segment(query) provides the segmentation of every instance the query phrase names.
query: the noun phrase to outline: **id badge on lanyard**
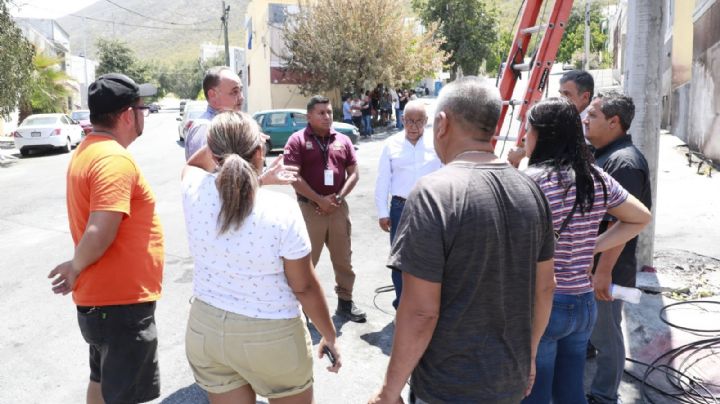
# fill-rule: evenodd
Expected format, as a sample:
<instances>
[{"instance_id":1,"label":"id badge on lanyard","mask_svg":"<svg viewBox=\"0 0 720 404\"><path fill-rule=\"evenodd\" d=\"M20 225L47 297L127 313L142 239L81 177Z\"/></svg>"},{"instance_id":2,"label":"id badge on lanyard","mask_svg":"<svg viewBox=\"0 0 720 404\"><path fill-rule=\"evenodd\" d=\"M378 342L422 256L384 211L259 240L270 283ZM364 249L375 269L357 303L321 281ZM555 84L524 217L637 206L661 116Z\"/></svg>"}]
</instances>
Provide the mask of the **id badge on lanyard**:
<instances>
[{"instance_id":1,"label":"id badge on lanyard","mask_svg":"<svg viewBox=\"0 0 720 404\"><path fill-rule=\"evenodd\" d=\"M332 169L329 169L329 164L330 140L326 138L326 143L324 144L315 136L313 135L318 143L320 150L322 154L325 165L324 174L324 186L334 186L334 173Z\"/></svg>"},{"instance_id":2,"label":"id badge on lanyard","mask_svg":"<svg viewBox=\"0 0 720 404\"><path fill-rule=\"evenodd\" d=\"M327 186L334 186L334 174L333 170L329 169L325 169L324 172L324 185Z\"/></svg>"}]
</instances>

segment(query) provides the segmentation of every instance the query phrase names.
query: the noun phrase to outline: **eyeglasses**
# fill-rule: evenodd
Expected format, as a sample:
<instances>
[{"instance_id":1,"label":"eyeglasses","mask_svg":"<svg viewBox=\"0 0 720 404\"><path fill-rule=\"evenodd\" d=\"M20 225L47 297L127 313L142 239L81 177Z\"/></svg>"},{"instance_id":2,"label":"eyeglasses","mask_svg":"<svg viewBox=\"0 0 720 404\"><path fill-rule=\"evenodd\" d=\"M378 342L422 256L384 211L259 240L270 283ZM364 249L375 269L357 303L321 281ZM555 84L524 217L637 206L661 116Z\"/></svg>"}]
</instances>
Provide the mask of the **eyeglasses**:
<instances>
[{"instance_id":1,"label":"eyeglasses","mask_svg":"<svg viewBox=\"0 0 720 404\"><path fill-rule=\"evenodd\" d=\"M129 107L137 111L138 110L140 110L142 113L144 117L148 117L150 114L150 107L148 106L142 105L144 106L133 106Z\"/></svg>"},{"instance_id":2,"label":"eyeglasses","mask_svg":"<svg viewBox=\"0 0 720 404\"><path fill-rule=\"evenodd\" d=\"M405 119L404 122L405 126L413 126L417 128L421 128L424 127L426 120L426 119L415 120Z\"/></svg>"}]
</instances>

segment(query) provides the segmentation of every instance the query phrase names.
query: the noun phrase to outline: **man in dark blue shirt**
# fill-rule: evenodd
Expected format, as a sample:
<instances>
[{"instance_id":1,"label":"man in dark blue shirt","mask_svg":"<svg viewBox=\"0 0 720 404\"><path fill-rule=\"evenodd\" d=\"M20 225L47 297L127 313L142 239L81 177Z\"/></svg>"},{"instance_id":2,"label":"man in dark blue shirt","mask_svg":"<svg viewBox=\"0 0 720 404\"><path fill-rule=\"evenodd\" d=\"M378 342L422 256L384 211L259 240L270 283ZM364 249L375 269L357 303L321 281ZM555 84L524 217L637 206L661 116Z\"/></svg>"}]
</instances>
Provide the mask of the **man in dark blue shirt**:
<instances>
[{"instance_id":1,"label":"man in dark blue shirt","mask_svg":"<svg viewBox=\"0 0 720 404\"><path fill-rule=\"evenodd\" d=\"M613 300L610 293L610 283L630 287L635 287L637 267L636 257L637 237L624 244L600 254L594 269L593 285L598 303L598 318L591 337L591 343L598 349L597 364L597 371L594 377L588 399L590 403L618 403L618 389L624 367L625 359L624 341L621 324L623 304L622 300ZM632 98L615 93L599 94L590 105L587 116L583 122L586 128L586 137L595 149L596 164L618 181L625 189L650 209L652 202L649 169L644 156L633 144L631 136L627 132L634 116L635 107ZM607 214L600 226L600 233L606 231L615 221L614 217Z\"/></svg>"}]
</instances>

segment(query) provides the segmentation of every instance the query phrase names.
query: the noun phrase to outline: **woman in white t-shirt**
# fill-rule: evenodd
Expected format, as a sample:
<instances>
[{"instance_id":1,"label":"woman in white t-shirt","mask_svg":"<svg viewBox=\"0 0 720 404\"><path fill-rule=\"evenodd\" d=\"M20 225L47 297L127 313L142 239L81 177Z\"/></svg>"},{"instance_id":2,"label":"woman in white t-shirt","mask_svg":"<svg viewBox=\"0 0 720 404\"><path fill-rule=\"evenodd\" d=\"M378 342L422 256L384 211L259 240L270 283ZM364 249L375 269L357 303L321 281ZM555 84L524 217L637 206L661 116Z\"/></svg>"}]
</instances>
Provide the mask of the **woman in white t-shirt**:
<instances>
[{"instance_id":1,"label":"woman in white t-shirt","mask_svg":"<svg viewBox=\"0 0 720 404\"><path fill-rule=\"evenodd\" d=\"M197 383L208 392L211 402L256 403L256 394L269 398L270 403L309 403L313 400L311 339L301 315L300 304L322 336L318 349L319 358L328 350L336 362L327 369L336 373L342 364L335 344L336 334L322 290L311 263L309 237L298 205L287 196L260 188L258 179L263 165L265 141L253 119L247 114L225 111L214 118L208 131L207 146L190 159L183 172L182 181L183 200L190 250L194 260L193 288L194 296L186 333L186 353Z\"/></svg>"}]
</instances>

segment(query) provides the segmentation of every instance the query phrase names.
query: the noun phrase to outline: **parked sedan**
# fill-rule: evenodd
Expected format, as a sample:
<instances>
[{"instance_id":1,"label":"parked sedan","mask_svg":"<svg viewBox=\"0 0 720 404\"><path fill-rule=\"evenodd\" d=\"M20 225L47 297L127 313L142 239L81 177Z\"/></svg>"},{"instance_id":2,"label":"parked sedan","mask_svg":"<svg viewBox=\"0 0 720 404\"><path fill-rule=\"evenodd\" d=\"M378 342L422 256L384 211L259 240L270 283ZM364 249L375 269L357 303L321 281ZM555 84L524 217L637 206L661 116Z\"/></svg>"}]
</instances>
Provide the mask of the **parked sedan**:
<instances>
[{"instance_id":1,"label":"parked sedan","mask_svg":"<svg viewBox=\"0 0 720 404\"><path fill-rule=\"evenodd\" d=\"M194 120L201 116L207 109L207 101L192 101L184 105L185 110L183 116L176 119L179 121L178 128L178 132L180 141L184 141L186 137L188 131Z\"/></svg>"},{"instance_id":2,"label":"parked sedan","mask_svg":"<svg viewBox=\"0 0 720 404\"><path fill-rule=\"evenodd\" d=\"M85 135L89 134L92 130L92 125L90 121L90 110L77 110L72 112L70 116L73 120L78 122L83 129Z\"/></svg>"},{"instance_id":3,"label":"parked sedan","mask_svg":"<svg viewBox=\"0 0 720 404\"><path fill-rule=\"evenodd\" d=\"M65 152L70 152L72 147L79 144L83 137L84 132L81 126L74 121L66 114L38 114L32 115L26 118L13 134L15 146L20 152L22 156L28 156L31 150L43 150L60 148Z\"/></svg>"},{"instance_id":4,"label":"parked sedan","mask_svg":"<svg viewBox=\"0 0 720 404\"><path fill-rule=\"evenodd\" d=\"M282 150L290 136L295 132L307 126L307 116L306 111L299 109L280 109L257 112L253 116L260 126L263 133L269 136L268 145L268 150ZM357 144L359 137L359 131L355 126L340 122L333 122L332 127L337 131L344 134L349 137L353 144Z\"/></svg>"}]
</instances>

